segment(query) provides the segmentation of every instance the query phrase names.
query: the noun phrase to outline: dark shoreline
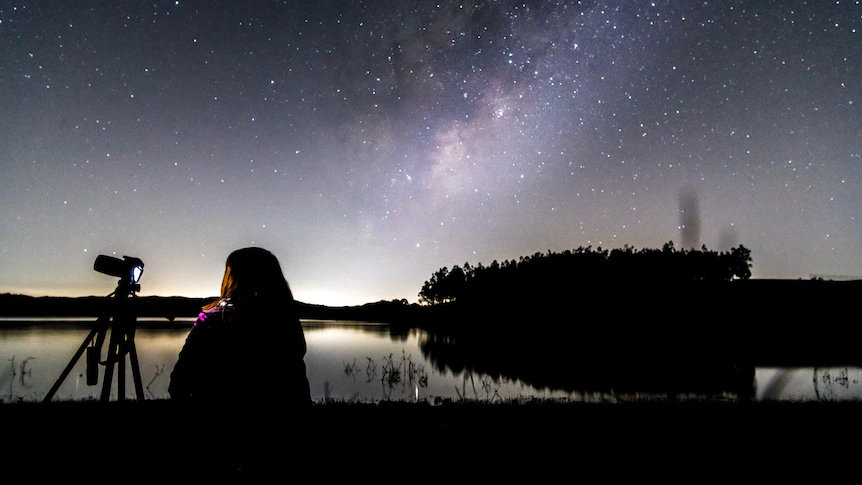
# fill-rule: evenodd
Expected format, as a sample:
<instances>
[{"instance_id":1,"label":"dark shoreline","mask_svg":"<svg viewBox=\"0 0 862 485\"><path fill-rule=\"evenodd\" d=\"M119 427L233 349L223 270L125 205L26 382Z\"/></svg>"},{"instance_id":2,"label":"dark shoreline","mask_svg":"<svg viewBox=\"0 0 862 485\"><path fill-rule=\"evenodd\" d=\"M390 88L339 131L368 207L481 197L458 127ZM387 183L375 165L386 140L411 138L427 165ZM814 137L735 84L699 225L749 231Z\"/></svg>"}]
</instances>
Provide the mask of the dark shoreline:
<instances>
[{"instance_id":1,"label":"dark shoreline","mask_svg":"<svg viewBox=\"0 0 862 485\"><path fill-rule=\"evenodd\" d=\"M473 463L482 474L507 473L507 464L539 473L601 471L612 476L625 472L670 474L688 469L704 473L716 467L743 472L742 466L774 458L792 469L801 458L809 465L825 452L834 459L845 453L855 453L857 446L840 444L859 435L862 403L846 402L653 401L633 403L595 404L536 401L504 404L454 403L439 405L382 402L378 404L316 404L301 413L273 416L271 426L247 429L241 416L215 415L166 401L116 403L76 402L0 404L0 419L5 425L2 449L6 457L13 456L11 472L35 469L65 477L85 467L103 472L106 468L139 476L164 477L166 473L252 475L283 471L299 467L314 473L347 473L374 476L381 471L410 471L441 478L451 478L456 462ZM822 469L821 479L831 470Z\"/></svg>"},{"instance_id":2,"label":"dark shoreline","mask_svg":"<svg viewBox=\"0 0 862 485\"><path fill-rule=\"evenodd\" d=\"M28 316L17 316L15 317L0 317L0 329L9 328L49 328L62 327L90 329L98 320L94 317L50 317ZM169 329L173 328L186 329L191 328L196 320L192 317L180 317L172 321L165 318L155 317L142 317L136 320L136 328L143 329ZM311 327L333 325L368 326L372 327L379 326L391 326L391 323L361 320L339 319L323 319L301 318L302 325Z\"/></svg>"}]
</instances>

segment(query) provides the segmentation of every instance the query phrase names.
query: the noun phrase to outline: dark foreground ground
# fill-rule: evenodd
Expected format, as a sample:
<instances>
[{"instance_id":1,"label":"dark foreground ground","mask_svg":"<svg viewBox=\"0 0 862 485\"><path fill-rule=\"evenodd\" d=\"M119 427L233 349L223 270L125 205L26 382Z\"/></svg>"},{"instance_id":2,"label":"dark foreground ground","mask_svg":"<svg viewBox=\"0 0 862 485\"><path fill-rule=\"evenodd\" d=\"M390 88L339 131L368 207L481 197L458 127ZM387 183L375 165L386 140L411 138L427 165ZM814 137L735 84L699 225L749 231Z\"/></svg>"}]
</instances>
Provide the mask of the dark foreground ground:
<instances>
[{"instance_id":1,"label":"dark foreground ground","mask_svg":"<svg viewBox=\"0 0 862 485\"><path fill-rule=\"evenodd\" d=\"M862 406L858 403L650 402L619 404L528 403L496 404L453 403L436 406L417 404L317 404L302 412L237 416L229 409L210 410L190 409L165 400L140 403L25 403L0 405L2 477L42 483L45 478L93 478L102 483L163 480L179 476L208 476L286 482L295 479L327 483L335 479L371 479L378 482L479 481L515 480L575 482L584 479L655 478L685 481L712 479L737 481L742 478L812 477L821 481L857 473L862 426Z\"/></svg>"}]
</instances>

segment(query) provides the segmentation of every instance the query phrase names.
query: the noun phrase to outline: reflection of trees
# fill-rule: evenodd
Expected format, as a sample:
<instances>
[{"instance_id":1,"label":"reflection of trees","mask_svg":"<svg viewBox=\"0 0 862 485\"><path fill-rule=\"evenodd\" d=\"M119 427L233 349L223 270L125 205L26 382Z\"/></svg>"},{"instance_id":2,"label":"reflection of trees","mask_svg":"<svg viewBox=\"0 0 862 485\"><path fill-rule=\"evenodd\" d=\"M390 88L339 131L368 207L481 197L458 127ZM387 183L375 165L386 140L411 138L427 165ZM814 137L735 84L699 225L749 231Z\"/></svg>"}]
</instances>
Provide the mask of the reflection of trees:
<instances>
[{"instance_id":1,"label":"reflection of trees","mask_svg":"<svg viewBox=\"0 0 862 485\"><path fill-rule=\"evenodd\" d=\"M448 335L431 333L420 340L420 349L425 357L437 371L464 375L465 382L475 375L485 375L489 379L482 384L483 395L493 394L492 385L503 379L516 380L539 389L561 390L571 392L664 393L691 393L705 395L742 391L753 382L753 368L742 368L725 359L695 358L691 352L677 352L672 355L662 355L632 348L623 349L598 343L591 349L587 348L590 344L585 342L580 345L564 343L565 339L556 340L554 334L504 336L500 335ZM473 395L479 395L478 387L472 381ZM466 384L458 393L462 398L465 394Z\"/></svg>"}]
</instances>

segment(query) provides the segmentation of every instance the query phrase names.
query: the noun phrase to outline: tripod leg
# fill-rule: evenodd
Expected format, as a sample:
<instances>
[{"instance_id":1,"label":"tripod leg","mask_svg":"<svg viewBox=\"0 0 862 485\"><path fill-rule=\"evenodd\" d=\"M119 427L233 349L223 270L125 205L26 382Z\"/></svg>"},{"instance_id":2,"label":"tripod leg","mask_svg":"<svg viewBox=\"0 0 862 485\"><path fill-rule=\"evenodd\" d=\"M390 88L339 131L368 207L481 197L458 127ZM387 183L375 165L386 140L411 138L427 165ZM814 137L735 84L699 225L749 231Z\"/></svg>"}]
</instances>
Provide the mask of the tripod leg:
<instances>
[{"instance_id":1,"label":"tripod leg","mask_svg":"<svg viewBox=\"0 0 862 485\"><path fill-rule=\"evenodd\" d=\"M129 333L129 339L128 343L130 360L133 377L137 398L140 402L144 400L144 396L141 376L134 338L134 330Z\"/></svg>"},{"instance_id":2,"label":"tripod leg","mask_svg":"<svg viewBox=\"0 0 862 485\"><path fill-rule=\"evenodd\" d=\"M100 325L93 345L87 349L87 386L95 386L98 382L99 370L101 353L103 346L107 329L107 325Z\"/></svg>"},{"instance_id":3,"label":"tripod leg","mask_svg":"<svg viewBox=\"0 0 862 485\"><path fill-rule=\"evenodd\" d=\"M90 332L64 370L44 398L42 402L49 402L62 384L90 343L98 331L98 329L94 327Z\"/></svg>"},{"instance_id":4,"label":"tripod leg","mask_svg":"<svg viewBox=\"0 0 862 485\"><path fill-rule=\"evenodd\" d=\"M101 402L108 402L110 397L110 391L112 383L114 366L117 363L118 357L119 338L115 328L111 328L111 336L106 361L106 365L102 390L100 398Z\"/></svg>"},{"instance_id":5,"label":"tripod leg","mask_svg":"<svg viewBox=\"0 0 862 485\"><path fill-rule=\"evenodd\" d=\"M126 367L126 345L124 341L119 344L119 351L117 357L117 401L125 401Z\"/></svg>"}]
</instances>

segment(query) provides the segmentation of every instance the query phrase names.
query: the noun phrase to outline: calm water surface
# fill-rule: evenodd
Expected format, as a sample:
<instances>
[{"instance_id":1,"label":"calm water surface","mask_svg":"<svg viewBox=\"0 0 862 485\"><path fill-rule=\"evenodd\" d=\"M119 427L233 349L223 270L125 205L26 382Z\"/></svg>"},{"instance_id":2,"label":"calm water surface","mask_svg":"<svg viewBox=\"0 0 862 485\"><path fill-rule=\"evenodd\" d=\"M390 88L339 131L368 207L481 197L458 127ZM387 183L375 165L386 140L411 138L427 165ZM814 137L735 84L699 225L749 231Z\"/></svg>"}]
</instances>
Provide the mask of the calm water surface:
<instances>
[{"instance_id":1,"label":"calm water surface","mask_svg":"<svg viewBox=\"0 0 862 485\"><path fill-rule=\"evenodd\" d=\"M539 397L578 400L600 400L617 398L609 394L577 393L534 388L517 380L474 373L467 369L453 370L438 362L434 363L422 354L422 342L427 337L422 331L394 332L388 325L341 322L303 321L308 350L305 360L313 399L317 401L328 399L365 401L394 400L410 401L443 398L494 401L502 399ZM82 319L83 326L53 325L44 320L37 325L0 321L0 402L41 401L90 330L85 324L91 319ZM776 369L760 368L755 371L757 399L818 400L862 400L862 368L820 368ZM189 330L188 326L168 329L138 328L136 340L143 385L148 398L166 398L170 375ZM83 357L58 391L55 400L98 398L101 386L86 386ZM244 388L244 382L225 382L225 393L253 393L257 390ZM133 398L134 388L131 382L131 372L127 372L127 396ZM237 361L236 366L249 366L249 372L254 372L253 363ZM116 384L111 398L116 398Z\"/></svg>"}]
</instances>

